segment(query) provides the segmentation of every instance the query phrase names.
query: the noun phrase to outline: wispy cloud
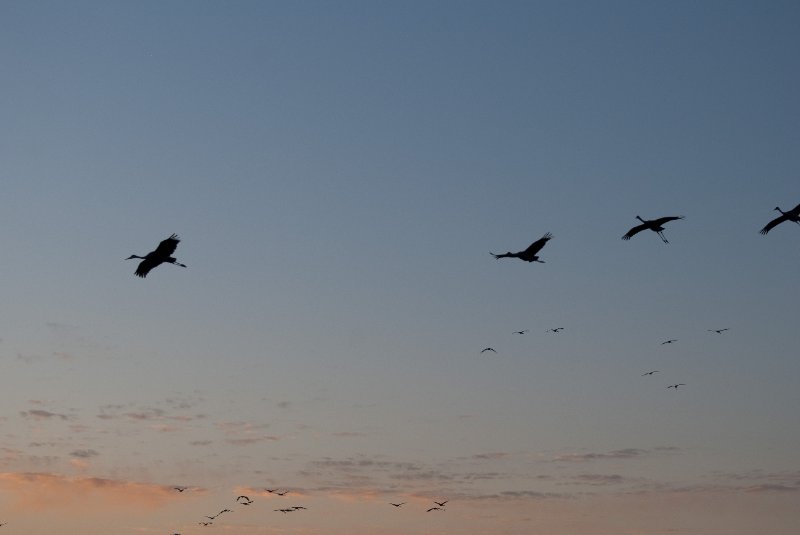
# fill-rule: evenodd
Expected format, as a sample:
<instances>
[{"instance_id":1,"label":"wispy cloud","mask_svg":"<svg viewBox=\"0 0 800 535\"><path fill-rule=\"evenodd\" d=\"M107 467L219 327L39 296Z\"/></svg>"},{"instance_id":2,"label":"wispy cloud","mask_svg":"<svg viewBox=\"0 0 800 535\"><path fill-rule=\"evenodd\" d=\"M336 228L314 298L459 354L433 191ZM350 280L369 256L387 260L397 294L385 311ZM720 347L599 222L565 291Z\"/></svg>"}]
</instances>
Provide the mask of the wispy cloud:
<instances>
[{"instance_id":1,"label":"wispy cloud","mask_svg":"<svg viewBox=\"0 0 800 535\"><path fill-rule=\"evenodd\" d=\"M38 420L45 420L56 419L67 420L71 418L68 415L56 413L41 409L34 409L27 411L21 411L20 414L23 418Z\"/></svg>"},{"instance_id":2,"label":"wispy cloud","mask_svg":"<svg viewBox=\"0 0 800 535\"><path fill-rule=\"evenodd\" d=\"M72 457L81 458L89 458L94 457L100 455L98 452L92 449L80 449L72 451L69 455Z\"/></svg>"},{"instance_id":3,"label":"wispy cloud","mask_svg":"<svg viewBox=\"0 0 800 535\"><path fill-rule=\"evenodd\" d=\"M607 452L569 453L560 454L555 456L552 460L554 462L584 462L600 460L621 460L639 458L656 453L675 452L679 448L671 447L659 447L651 449L629 448L614 450Z\"/></svg>"}]
</instances>

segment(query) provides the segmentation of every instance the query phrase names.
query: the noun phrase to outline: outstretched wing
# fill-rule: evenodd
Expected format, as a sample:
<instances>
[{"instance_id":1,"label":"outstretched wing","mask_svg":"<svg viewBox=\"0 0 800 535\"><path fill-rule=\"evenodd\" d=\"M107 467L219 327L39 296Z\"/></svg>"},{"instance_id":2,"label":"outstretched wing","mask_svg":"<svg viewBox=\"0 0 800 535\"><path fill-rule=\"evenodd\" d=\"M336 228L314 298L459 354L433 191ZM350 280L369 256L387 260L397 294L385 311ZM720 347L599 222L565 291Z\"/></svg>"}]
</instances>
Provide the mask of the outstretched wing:
<instances>
[{"instance_id":1,"label":"outstretched wing","mask_svg":"<svg viewBox=\"0 0 800 535\"><path fill-rule=\"evenodd\" d=\"M782 214L782 215L776 218L771 221L760 230L760 234L765 235L776 226L783 222L787 220L788 218L786 214ZM797 207L800 208L800 205Z\"/></svg>"},{"instance_id":2,"label":"outstretched wing","mask_svg":"<svg viewBox=\"0 0 800 535\"><path fill-rule=\"evenodd\" d=\"M170 237L160 242L160 243L154 252L157 256L164 257L168 257L172 255L175 251L180 240L178 236L173 233Z\"/></svg>"},{"instance_id":3,"label":"outstretched wing","mask_svg":"<svg viewBox=\"0 0 800 535\"><path fill-rule=\"evenodd\" d=\"M657 226L660 226L670 221L683 219L686 217L684 216L666 216L668 217L663 217L656 219L651 223L653 223Z\"/></svg>"},{"instance_id":4,"label":"outstretched wing","mask_svg":"<svg viewBox=\"0 0 800 535\"><path fill-rule=\"evenodd\" d=\"M540 251L549 240L553 237L551 233L547 232L543 237L537 240L530 245L523 253L527 255L534 255Z\"/></svg>"},{"instance_id":5,"label":"outstretched wing","mask_svg":"<svg viewBox=\"0 0 800 535\"><path fill-rule=\"evenodd\" d=\"M643 223L632 228L621 238L624 240L628 240L635 235L643 230L647 229L647 224Z\"/></svg>"},{"instance_id":6,"label":"outstretched wing","mask_svg":"<svg viewBox=\"0 0 800 535\"><path fill-rule=\"evenodd\" d=\"M140 262L135 272L135 275L144 279L148 273L154 268L163 262L160 260L155 260L152 258L147 258Z\"/></svg>"}]
</instances>

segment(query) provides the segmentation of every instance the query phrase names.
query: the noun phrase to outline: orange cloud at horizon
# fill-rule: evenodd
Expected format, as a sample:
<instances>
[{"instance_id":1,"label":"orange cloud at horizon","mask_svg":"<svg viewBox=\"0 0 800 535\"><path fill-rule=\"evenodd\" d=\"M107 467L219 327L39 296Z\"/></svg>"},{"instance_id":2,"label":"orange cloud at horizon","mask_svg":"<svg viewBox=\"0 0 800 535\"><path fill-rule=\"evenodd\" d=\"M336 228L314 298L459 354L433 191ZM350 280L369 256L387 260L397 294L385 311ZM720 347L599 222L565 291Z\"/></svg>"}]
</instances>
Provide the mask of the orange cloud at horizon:
<instances>
[{"instance_id":1,"label":"orange cloud at horizon","mask_svg":"<svg viewBox=\"0 0 800 535\"><path fill-rule=\"evenodd\" d=\"M166 486L146 483L93 477L71 477L50 473L20 473L6 472L0 474L0 492L5 493L9 496L10 507L15 511L26 512L49 510L54 508L65 509L72 514L82 514L88 511L95 511L99 508L129 508L151 510L161 508L177 499L176 493Z\"/></svg>"}]
</instances>

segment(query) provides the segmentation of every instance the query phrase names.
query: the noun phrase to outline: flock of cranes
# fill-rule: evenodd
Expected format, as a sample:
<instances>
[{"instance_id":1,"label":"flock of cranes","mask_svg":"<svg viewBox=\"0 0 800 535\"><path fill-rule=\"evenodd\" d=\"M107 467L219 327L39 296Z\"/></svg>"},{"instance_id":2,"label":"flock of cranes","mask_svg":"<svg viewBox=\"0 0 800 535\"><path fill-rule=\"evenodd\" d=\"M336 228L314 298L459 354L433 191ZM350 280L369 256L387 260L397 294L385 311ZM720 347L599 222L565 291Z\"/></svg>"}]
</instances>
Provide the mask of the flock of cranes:
<instances>
[{"instance_id":1,"label":"flock of cranes","mask_svg":"<svg viewBox=\"0 0 800 535\"><path fill-rule=\"evenodd\" d=\"M164 263L171 264L186 268L186 265L179 262L173 256L181 239L175 233L166 238L155 249L144 256L132 255L125 260L142 259L134 274L139 277L144 278L155 268ZM664 235L664 225L670 222L684 219L684 216L667 216L649 220L644 219L637 215L640 224L629 229L621 238L627 241L642 231L649 230L657 234L665 244L670 243ZM540 252L553 236L549 231L524 250L516 252L508 252L500 254L490 253L495 259L508 258L516 258L528 262L544 263L539 256ZM800 225L800 203L792 209L785 212L778 207L774 209L782 214L768 222L760 231L761 235L766 235L777 226L788 221ZM210 526L220 515L233 511L225 508L213 516L206 516L207 521L198 522L203 526ZM248 506L255 502L246 495L241 495L236 498L237 505ZM285 514L307 509L303 506L294 506L287 508L281 508L273 510ZM444 511L447 499L427 509L425 512ZM268 493L283 496L289 492L276 489L265 489ZM565 327L557 327L546 330L549 333L560 333ZM687 383L675 383L666 387L677 390ZM493 347L486 347L479 352L482 354L487 352L498 353ZM391 507L401 508L406 502L390 502ZM730 329L708 329L709 332L720 334ZM642 377L651 376L661 371L652 370L642 374ZM525 329L512 332L517 335L525 335L530 329ZM669 339L660 343L666 345L675 343L678 339ZM174 490L182 494L188 488L175 486Z\"/></svg>"},{"instance_id":2,"label":"flock of cranes","mask_svg":"<svg viewBox=\"0 0 800 535\"><path fill-rule=\"evenodd\" d=\"M222 509L217 514L204 516L207 520L198 522L198 525L205 527L214 525L214 521L222 515L226 513L235 512L227 507ZM302 505L295 505L294 506L279 508L272 511L279 512L285 514L309 509ZM433 500L434 506L426 509L426 512L441 511L446 511L445 506L450 500L437 501ZM238 495L234 501L239 505L248 506L254 503L253 499L246 495ZM276 495L282 497L290 493L288 490L280 491L277 489L264 489L267 493ZM182 486L171 487L180 493L188 490L188 487ZM407 502L398 502L400 503L389 502L389 504L396 508L406 505ZM179 533L174 533L171 535L182 535Z\"/></svg>"},{"instance_id":3,"label":"flock of cranes","mask_svg":"<svg viewBox=\"0 0 800 535\"><path fill-rule=\"evenodd\" d=\"M174 232L171 236L160 242L156 249L143 256L133 254L125 260L142 259L134 274L144 279L150 271L163 263L167 263L186 268L185 264L180 263L172 255L181 239ZM627 241L640 232L650 230L656 233L665 244L669 243L663 233L664 229L663 225L672 221L685 219L685 216L666 216L651 220L646 220L637 215L634 216L642 223L633 227L623 235L622 239ZM516 258L528 262L546 263L537 255L553 236L549 231L523 251L513 252L508 252L500 254L490 253L495 259L506 258ZM800 204L785 213L778 207L773 208L782 214L772 220L761 229L760 233L765 235L778 225L787 221L800 225ZM523 331L516 334L524 334Z\"/></svg>"}]
</instances>

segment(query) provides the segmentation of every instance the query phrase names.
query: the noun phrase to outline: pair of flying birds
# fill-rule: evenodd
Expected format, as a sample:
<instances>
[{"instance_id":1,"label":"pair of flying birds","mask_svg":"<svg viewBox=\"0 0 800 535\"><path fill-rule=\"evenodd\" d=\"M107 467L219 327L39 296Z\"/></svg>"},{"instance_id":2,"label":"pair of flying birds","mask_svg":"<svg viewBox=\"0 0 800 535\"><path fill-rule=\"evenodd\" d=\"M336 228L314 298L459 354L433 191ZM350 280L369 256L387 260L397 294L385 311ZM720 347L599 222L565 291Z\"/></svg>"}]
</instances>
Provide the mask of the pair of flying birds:
<instances>
[{"instance_id":1,"label":"pair of flying birds","mask_svg":"<svg viewBox=\"0 0 800 535\"><path fill-rule=\"evenodd\" d=\"M636 217L642 223L630 229L621 239L628 240L638 233L644 230L650 230L657 233L664 243L669 243L663 234L663 225L668 222L680 219L684 219L684 216L669 216L651 220L645 220L637 215ZM549 231L544 236L530 245L527 249L515 253L509 252L502 254L489 253L497 259L504 258L517 258L529 262L534 262L545 263L539 259L538 253L553 236Z\"/></svg>"}]
</instances>

